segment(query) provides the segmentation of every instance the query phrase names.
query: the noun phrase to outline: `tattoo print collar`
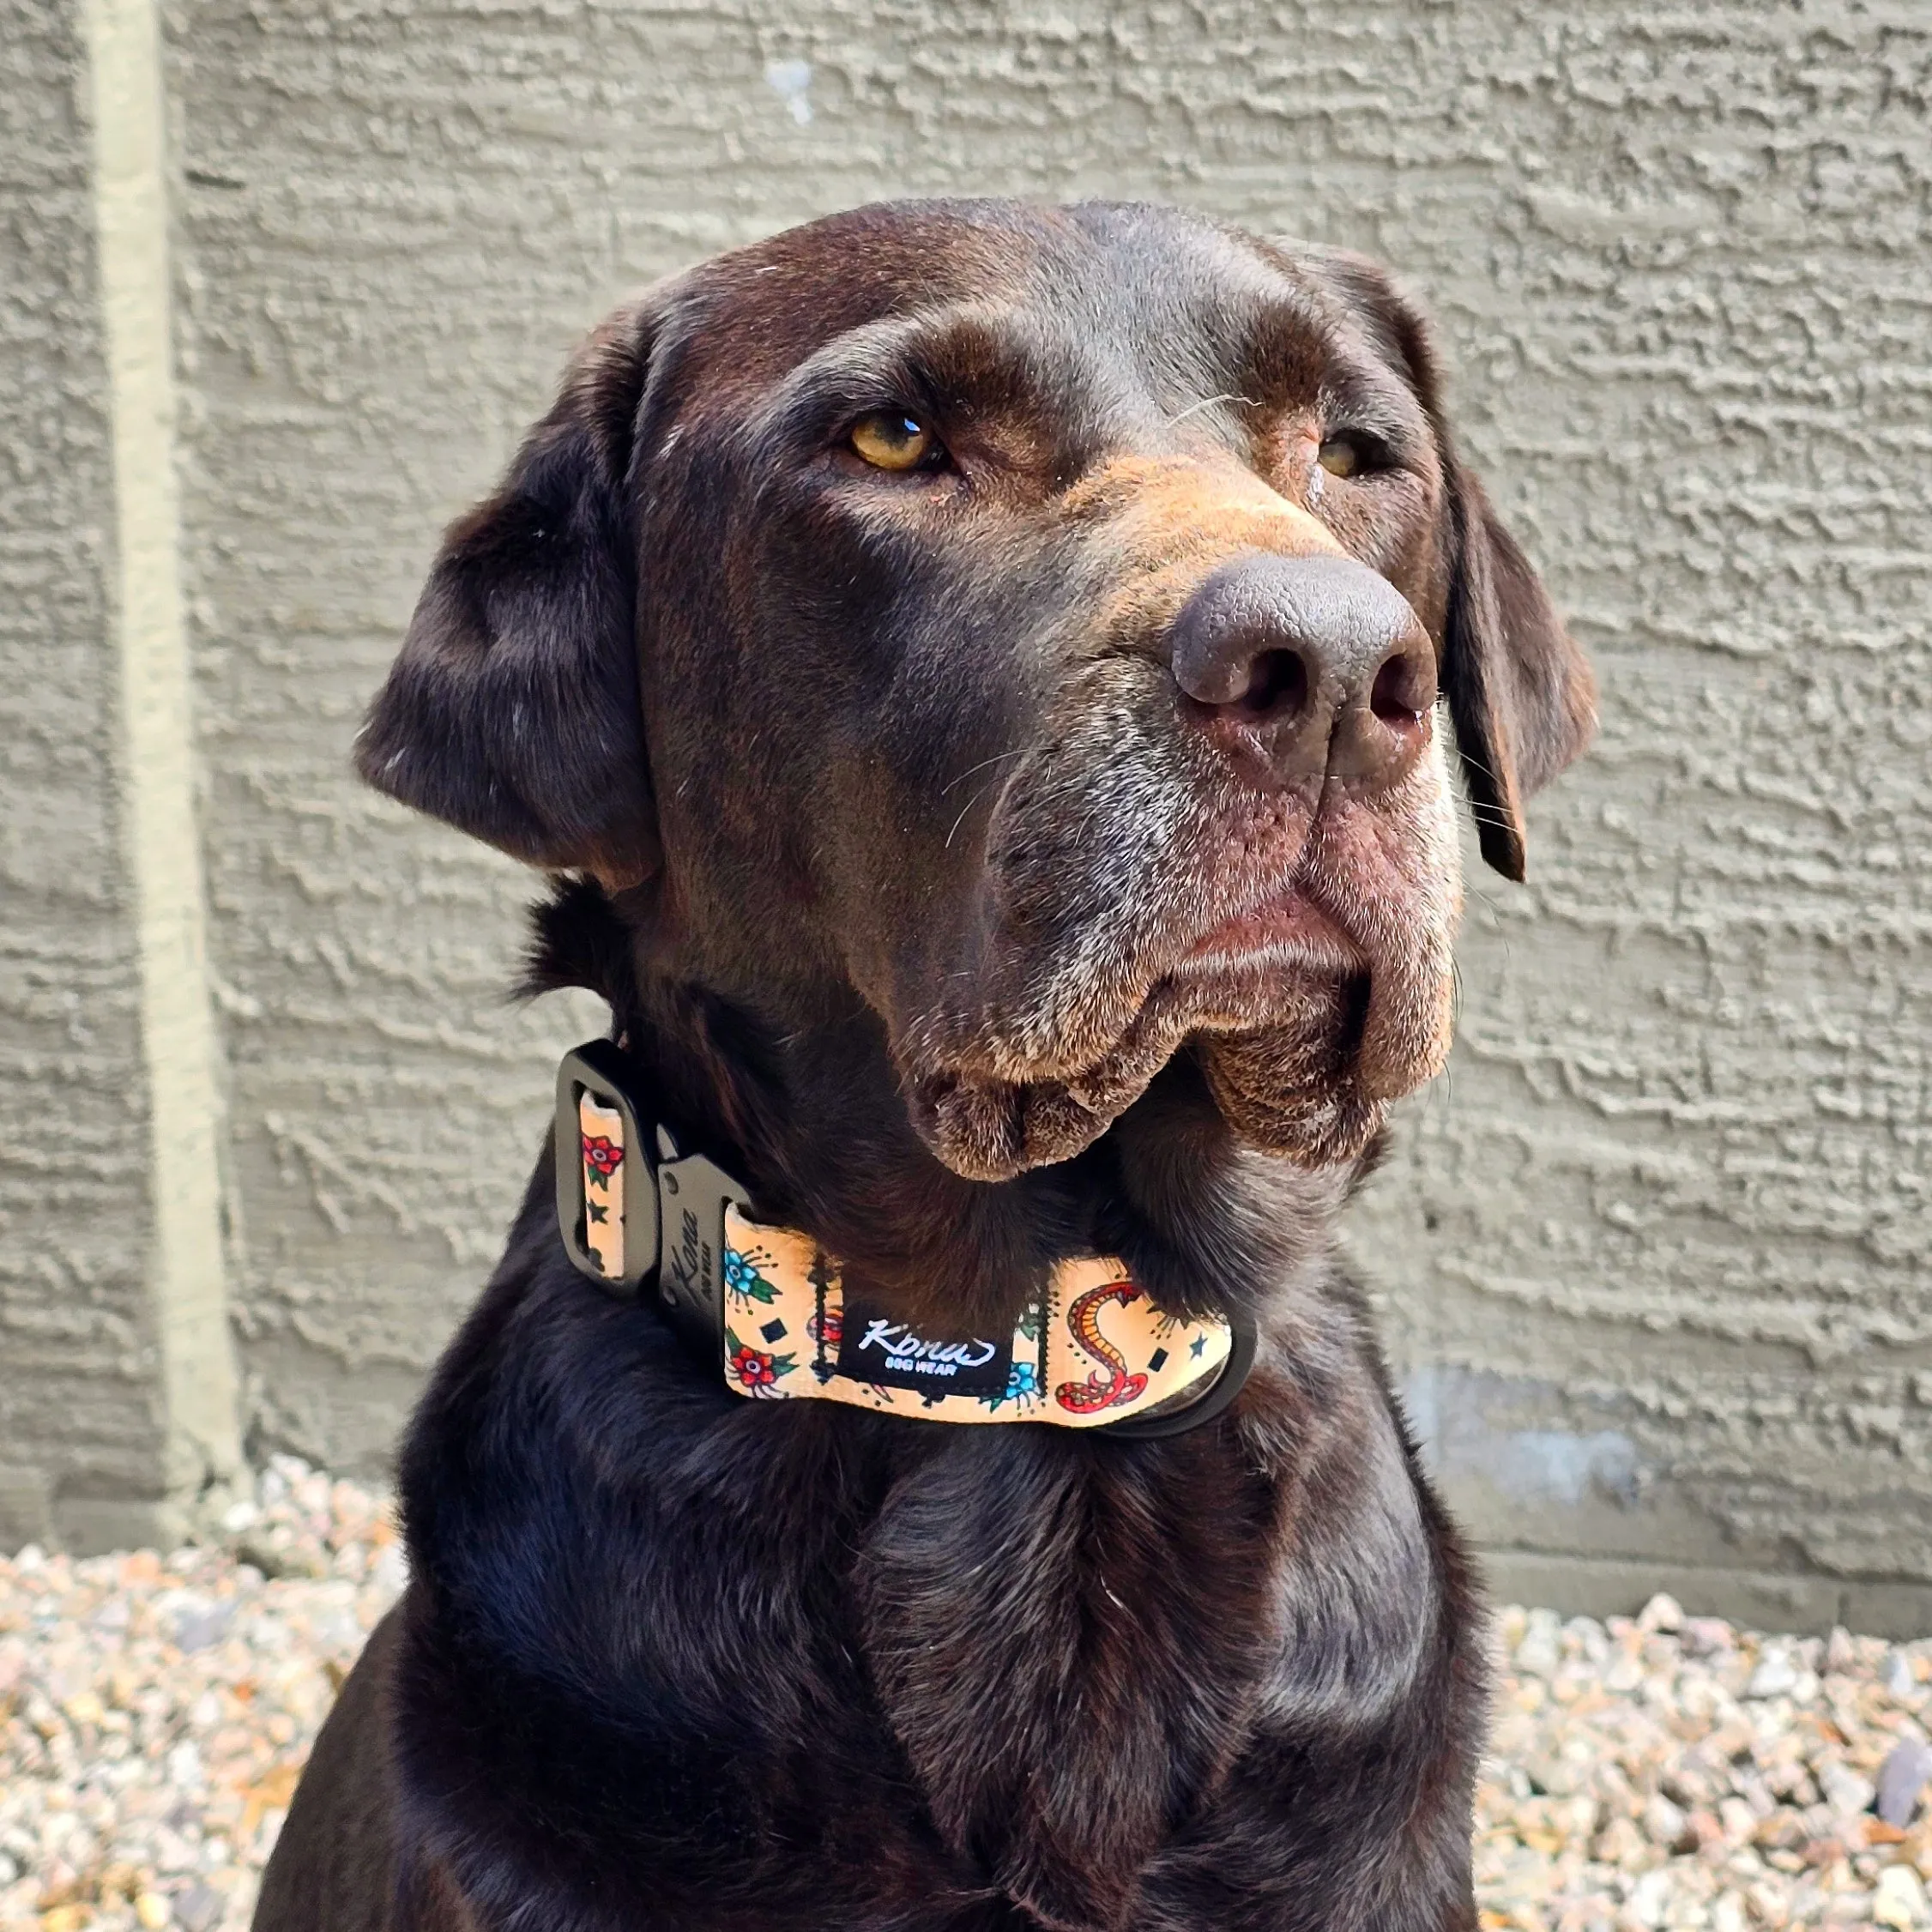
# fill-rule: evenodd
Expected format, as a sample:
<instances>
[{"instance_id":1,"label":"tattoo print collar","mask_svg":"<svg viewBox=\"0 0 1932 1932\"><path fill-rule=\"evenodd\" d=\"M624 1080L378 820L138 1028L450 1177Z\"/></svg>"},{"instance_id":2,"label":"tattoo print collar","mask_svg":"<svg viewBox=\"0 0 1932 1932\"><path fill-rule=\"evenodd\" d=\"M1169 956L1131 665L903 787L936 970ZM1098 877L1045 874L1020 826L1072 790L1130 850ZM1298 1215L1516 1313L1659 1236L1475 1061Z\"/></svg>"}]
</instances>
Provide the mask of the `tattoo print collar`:
<instances>
[{"instance_id":1,"label":"tattoo print collar","mask_svg":"<svg viewBox=\"0 0 1932 1932\"><path fill-rule=\"evenodd\" d=\"M1102 1258L1066 1260L1010 1336L923 1335L846 1290L837 1266L801 1232L756 1222L735 1199L724 1199L721 1234L721 1373L728 1389L751 1399L825 1399L877 1411L956 1423L1043 1422L1090 1428L1186 1409L1219 1377L1235 1347L1229 1323L1217 1317L1185 1320L1156 1309L1120 1261ZM580 1149L583 1255L607 1280L625 1277L626 1124L621 1113L581 1088L574 1091Z\"/></svg>"}]
</instances>

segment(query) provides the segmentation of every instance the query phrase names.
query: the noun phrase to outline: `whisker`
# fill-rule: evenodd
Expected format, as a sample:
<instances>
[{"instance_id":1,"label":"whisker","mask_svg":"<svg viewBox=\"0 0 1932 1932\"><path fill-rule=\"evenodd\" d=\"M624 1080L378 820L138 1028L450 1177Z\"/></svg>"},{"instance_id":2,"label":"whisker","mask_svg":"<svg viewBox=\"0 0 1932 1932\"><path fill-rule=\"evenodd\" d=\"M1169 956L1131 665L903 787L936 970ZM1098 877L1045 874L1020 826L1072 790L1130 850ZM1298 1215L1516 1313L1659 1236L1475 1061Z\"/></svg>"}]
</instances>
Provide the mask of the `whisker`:
<instances>
[{"instance_id":1,"label":"whisker","mask_svg":"<svg viewBox=\"0 0 1932 1932\"><path fill-rule=\"evenodd\" d=\"M989 766L1007 759L1017 758L1026 756L1030 747L1022 747L1016 750L1000 752L983 760L958 775L944 788L940 795L944 796L961 782Z\"/></svg>"},{"instance_id":2,"label":"whisker","mask_svg":"<svg viewBox=\"0 0 1932 1932\"><path fill-rule=\"evenodd\" d=\"M1208 396L1191 404L1167 419L1166 426L1172 427L1191 415L1220 403L1231 402L1239 403L1249 408L1259 407L1255 400L1241 394L1229 393Z\"/></svg>"},{"instance_id":3,"label":"whisker","mask_svg":"<svg viewBox=\"0 0 1932 1932\"><path fill-rule=\"evenodd\" d=\"M949 849L960 826L975 806L991 788L991 781L986 785L982 785L968 801L954 821L945 842L945 848Z\"/></svg>"}]
</instances>

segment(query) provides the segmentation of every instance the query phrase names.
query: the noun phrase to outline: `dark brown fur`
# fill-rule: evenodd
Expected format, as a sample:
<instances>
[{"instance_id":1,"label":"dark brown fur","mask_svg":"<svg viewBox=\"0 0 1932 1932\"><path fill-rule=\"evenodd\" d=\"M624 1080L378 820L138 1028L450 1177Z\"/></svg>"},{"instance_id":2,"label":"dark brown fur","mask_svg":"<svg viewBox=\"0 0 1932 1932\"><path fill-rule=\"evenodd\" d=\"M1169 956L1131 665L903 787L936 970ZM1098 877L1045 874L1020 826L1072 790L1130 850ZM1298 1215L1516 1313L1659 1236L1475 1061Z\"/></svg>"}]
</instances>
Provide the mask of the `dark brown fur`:
<instances>
[{"instance_id":1,"label":"dark brown fur","mask_svg":"<svg viewBox=\"0 0 1932 1932\"><path fill-rule=\"evenodd\" d=\"M625 307L592 338L498 493L452 529L359 752L372 782L565 878L541 915L532 985L589 984L607 998L664 1120L750 1181L764 1214L812 1232L870 1298L953 1331L1010 1324L1061 1257L1118 1253L1162 1305L1246 1311L1261 1335L1254 1376L1224 1418L1169 1441L1129 1443L1043 1427L951 1428L812 1403L748 1404L686 1355L649 1309L607 1298L571 1270L553 1227L546 1151L492 1284L438 1369L405 1445L400 1478L414 1579L326 1726L263 1887L263 1932L359 1927L1050 1929L1462 1929L1474 1926L1467 1833L1484 1696L1471 1579L1409 1443L1332 1233L1389 1102L1440 1065L1458 888L1437 752L1381 784L1290 764L1177 703L1168 658L1176 616L1213 570L1249 556L1358 558L1404 594L1433 648L1491 863L1521 876L1521 802L1588 734L1589 676L1526 564L1450 449L1423 329L1377 270L1351 257L1276 247L1158 209L975 203L859 210L713 262ZM842 442L853 416L896 401L939 425L951 467L909 479L866 472ZM1304 901L1344 938L1200 966L1203 936ZM1387 461L1325 489L1309 465L1337 424L1369 424Z\"/></svg>"}]
</instances>

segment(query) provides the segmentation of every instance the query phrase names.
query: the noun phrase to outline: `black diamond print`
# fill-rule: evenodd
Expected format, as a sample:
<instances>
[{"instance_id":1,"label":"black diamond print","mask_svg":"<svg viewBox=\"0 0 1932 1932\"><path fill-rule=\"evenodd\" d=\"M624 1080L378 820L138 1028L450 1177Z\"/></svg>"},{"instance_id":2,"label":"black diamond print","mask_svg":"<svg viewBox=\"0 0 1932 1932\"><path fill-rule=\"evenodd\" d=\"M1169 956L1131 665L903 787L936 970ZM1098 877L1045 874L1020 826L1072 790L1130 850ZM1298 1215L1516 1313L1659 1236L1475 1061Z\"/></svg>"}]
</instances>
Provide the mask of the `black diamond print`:
<instances>
[{"instance_id":1,"label":"black diamond print","mask_svg":"<svg viewBox=\"0 0 1932 1932\"><path fill-rule=\"evenodd\" d=\"M763 1338L770 1343L776 1343L787 1334L787 1326L783 1320L776 1319L762 1325L759 1331Z\"/></svg>"},{"instance_id":2,"label":"black diamond print","mask_svg":"<svg viewBox=\"0 0 1932 1932\"><path fill-rule=\"evenodd\" d=\"M1148 1373L1156 1373L1163 1367L1168 1358L1168 1351L1163 1347L1156 1349L1149 1360Z\"/></svg>"}]
</instances>

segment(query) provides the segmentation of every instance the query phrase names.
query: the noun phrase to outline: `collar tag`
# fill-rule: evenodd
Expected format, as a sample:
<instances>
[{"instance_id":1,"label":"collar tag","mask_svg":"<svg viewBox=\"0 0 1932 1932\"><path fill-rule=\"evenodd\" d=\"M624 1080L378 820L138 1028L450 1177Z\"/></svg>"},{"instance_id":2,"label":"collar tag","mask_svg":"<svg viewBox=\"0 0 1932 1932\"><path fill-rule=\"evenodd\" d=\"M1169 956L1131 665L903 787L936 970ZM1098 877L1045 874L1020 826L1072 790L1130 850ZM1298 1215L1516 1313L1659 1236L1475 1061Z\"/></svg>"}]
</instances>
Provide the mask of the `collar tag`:
<instances>
[{"instance_id":1,"label":"collar tag","mask_svg":"<svg viewBox=\"0 0 1932 1932\"><path fill-rule=\"evenodd\" d=\"M999 1398L1009 1390L1013 1363L1013 1337L928 1337L891 1317L890 1313L855 1296L842 1300L836 1374L855 1383L911 1391L923 1398L938 1395Z\"/></svg>"}]
</instances>

